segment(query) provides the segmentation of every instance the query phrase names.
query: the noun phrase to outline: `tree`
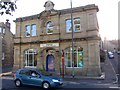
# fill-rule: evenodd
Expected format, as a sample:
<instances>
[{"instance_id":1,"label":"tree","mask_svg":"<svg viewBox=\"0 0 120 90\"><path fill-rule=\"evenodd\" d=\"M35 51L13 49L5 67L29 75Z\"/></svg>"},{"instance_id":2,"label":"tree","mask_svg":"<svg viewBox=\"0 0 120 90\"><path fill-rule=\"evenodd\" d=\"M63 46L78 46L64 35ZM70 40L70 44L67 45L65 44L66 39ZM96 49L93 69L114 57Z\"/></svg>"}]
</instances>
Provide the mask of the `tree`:
<instances>
[{"instance_id":1,"label":"tree","mask_svg":"<svg viewBox=\"0 0 120 90\"><path fill-rule=\"evenodd\" d=\"M10 0L0 0L0 15L6 14L11 15L12 15L12 11L13 12L17 9L16 2L17 0L12 1Z\"/></svg>"}]
</instances>

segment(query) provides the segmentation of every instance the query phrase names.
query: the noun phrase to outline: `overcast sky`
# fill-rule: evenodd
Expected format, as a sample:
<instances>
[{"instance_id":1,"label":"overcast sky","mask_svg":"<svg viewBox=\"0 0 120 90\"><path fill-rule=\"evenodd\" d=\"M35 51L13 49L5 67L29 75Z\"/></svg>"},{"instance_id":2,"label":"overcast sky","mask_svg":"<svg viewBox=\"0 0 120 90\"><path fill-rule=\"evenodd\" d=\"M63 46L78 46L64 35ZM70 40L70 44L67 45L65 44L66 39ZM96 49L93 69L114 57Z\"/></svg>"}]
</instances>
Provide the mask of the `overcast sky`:
<instances>
[{"instance_id":1,"label":"overcast sky","mask_svg":"<svg viewBox=\"0 0 120 90\"><path fill-rule=\"evenodd\" d=\"M118 37L118 1L120 0L72 0L73 4L73 7L86 6L84 5L93 4L98 5L99 9L99 12L97 13L99 26L99 31L102 38L103 40L105 36L106 38L111 40L112 39L117 39ZM38 14L44 10L45 10L44 5L44 3L48 0L18 0L17 3L17 8L18 8L13 14L13 16L6 15L2 16L0 16L0 22L4 22L7 20L5 19L10 19L11 24L12 24L11 30L15 35L15 23L12 21L15 20L17 18L21 17L28 16L36 14ZM58 10L63 9L70 8L70 0L50 0L55 4L54 9Z\"/></svg>"}]
</instances>

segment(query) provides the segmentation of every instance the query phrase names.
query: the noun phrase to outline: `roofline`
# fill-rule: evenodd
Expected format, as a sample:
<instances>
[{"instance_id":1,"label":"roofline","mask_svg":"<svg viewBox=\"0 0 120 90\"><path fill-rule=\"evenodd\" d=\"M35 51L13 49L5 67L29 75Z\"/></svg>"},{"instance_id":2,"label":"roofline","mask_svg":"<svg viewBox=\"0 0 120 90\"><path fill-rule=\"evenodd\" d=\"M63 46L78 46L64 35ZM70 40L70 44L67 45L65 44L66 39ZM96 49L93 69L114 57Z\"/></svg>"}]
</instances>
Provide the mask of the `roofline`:
<instances>
[{"instance_id":1,"label":"roofline","mask_svg":"<svg viewBox=\"0 0 120 90\"><path fill-rule=\"evenodd\" d=\"M90 10L96 9L98 13L99 9L98 6L94 4L89 4L89 5L77 7L72 8L72 11L73 13L78 12L82 12ZM16 22L19 22L31 20L36 19L40 19L40 18L44 12L47 12L45 10L40 13L35 15L33 15L24 17L16 18L17 19L12 21ZM71 8L67 8L69 9L56 10L52 9L51 11L53 11L57 12L58 15L62 15L66 14L71 13ZM56 15L56 14L55 13L55 15Z\"/></svg>"}]
</instances>

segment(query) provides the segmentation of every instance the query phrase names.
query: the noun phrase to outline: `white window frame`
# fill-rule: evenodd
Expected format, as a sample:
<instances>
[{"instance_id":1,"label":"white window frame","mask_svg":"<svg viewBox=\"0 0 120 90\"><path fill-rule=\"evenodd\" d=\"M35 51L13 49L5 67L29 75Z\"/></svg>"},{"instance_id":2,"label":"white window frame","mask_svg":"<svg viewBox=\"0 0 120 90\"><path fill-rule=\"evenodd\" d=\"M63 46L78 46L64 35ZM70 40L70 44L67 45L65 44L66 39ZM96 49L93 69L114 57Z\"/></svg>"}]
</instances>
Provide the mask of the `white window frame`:
<instances>
[{"instance_id":1,"label":"white window frame","mask_svg":"<svg viewBox=\"0 0 120 90\"><path fill-rule=\"evenodd\" d=\"M37 28L36 24L33 24L31 26L31 36L36 36L37 34ZM34 30L33 27L35 25L36 26L35 31ZM33 33L34 31L35 33L35 35L33 35Z\"/></svg>"},{"instance_id":2,"label":"white window frame","mask_svg":"<svg viewBox=\"0 0 120 90\"><path fill-rule=\"evenodd\" d=\"M29 49L25 51L25 67L35 67L37 65L34 65L35 59L34 60L36 53L37 52L33 49ZM29 55L32 55L32 66L29 66ZM31 52L32 50L32 54Z\"/></svg>"},{"instance_id":3,"label":"white window frame","mask_svg":"<svg viewBox=\"0 0 120 90\"><path fill-rule=\"evenodd\" d=\"M54 23L52 21L48 21L46 25L46 33L49 34L53 34L53 29ZM50 32L48 30L49 28ZM51 23L51 27L50 25Z\"/></svg>"},{"instance_id":4,"label":"white window frame","mask_svg":"<svg viewBox=\"0 0 120 90\"><path fill-rule=\"evenodd\" d=\"M6 30L7 29L3 28L3 34L5 34Z\"/></svg>"},{"instance_id":5,"label":"white window frame","mask_svg":"<svg viewBox=\"0 0 120 90\"><path fill-rule=\"evenodd\" d=\"M74 22L76 19L79 19L80 20L80 17L78 17L73 19L73 30L74 30L74 32L80 32L81 31L81 23L77 24L74 23ZM78 25L80 26L80 30L77 31L75 31L75 28ZM72 29L71 30L67 30L67 26L69 26L69 25L67 25L67 23L66 23L66 31L68 33L68 32L72 32ZM71 22L71 19L67 19L66 22L69 20L70 20L70 22ZM71 25L71 23L70 23L70 27L72 27Z\"/></svg>"},{"instance_id":6,"label":"white window frame","mask_svg":"<svg viewBox=\"0 0 120 90\"><path fill-rule=\"evenodd\" d=\"M74 32L80 32L79 31L81 30L81 23L76 24L74 23L76 19L79 19L80 20L79 16L78 18L74 18L73 22ZM75 30L75 27L78 25L80 28L78 31Z\"/></svg>"},{"instance_id":7,"label":"white window frame","mask_svg":"<svg viewBox=\"0 0 120 90\"><path fill-rule=\"evenodd\" d=\"M29 25L26 25L25 28L25 37L30 37L31 36L31 26ZM30 27L30 32L29 33L30 35L27 35L28 31L27 33L28 30L27 29L28 26Z\"/></svg>"},{"instance_id":8,"label":"white window frame","mask_svg":"<svg viewBox=\"0 0 120 90\"><path fill-rule=\"evenodd\" d=\"M2 56L2 60L6 59L5 58L5 53L3 51Z\"/></svg>"}]
</instances>

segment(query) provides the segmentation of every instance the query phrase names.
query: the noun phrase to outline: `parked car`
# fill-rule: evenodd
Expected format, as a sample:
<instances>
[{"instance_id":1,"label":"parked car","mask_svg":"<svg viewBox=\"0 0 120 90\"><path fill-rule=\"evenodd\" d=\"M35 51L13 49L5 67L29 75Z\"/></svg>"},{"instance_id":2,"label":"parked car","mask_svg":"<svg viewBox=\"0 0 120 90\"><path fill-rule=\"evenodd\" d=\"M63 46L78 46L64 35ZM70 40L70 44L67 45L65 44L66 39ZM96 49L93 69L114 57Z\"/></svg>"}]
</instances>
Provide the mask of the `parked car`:
<instances>
[{"instance_id":1,"label":"parked car","mask_svg":"<svg viewBox=\"0 0 120 90\"><path fill-rule=\"evenodd\" d=\"M118 55L120 55L120 51L117 51Z\"/></svg>"},{"instance_id":2,"label":"parked car","mask_svg":"<svg viewBox=\"0 0 120 90\"><path fill-rule=\"evenodd\" d=\"M108 55L109 59L113 59L114 58L114 54L112 52L108 52Z\"/></svg>"},{"instance_id":3,"label":"parked car","mask_svg":"<svg viewBox=\"0 0 120 90\"><path fill-rule=\"evenodd\" d=\"M45 89L47 89L53 87L58 87L62 85L63 83L62 78L58 77L55 77L42 75L40 71L36 69L30 68L20 68L22 69L17 70L14 76L15 76L14 81L16 86L19 87L23 85L26 85L39 86Z\"/></svg>"}]
</instances>

